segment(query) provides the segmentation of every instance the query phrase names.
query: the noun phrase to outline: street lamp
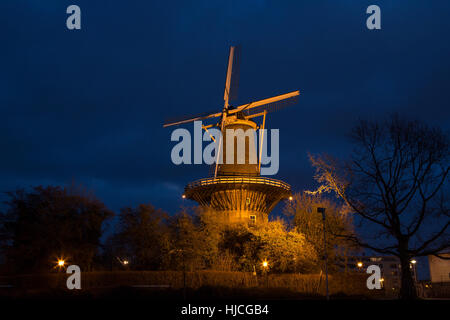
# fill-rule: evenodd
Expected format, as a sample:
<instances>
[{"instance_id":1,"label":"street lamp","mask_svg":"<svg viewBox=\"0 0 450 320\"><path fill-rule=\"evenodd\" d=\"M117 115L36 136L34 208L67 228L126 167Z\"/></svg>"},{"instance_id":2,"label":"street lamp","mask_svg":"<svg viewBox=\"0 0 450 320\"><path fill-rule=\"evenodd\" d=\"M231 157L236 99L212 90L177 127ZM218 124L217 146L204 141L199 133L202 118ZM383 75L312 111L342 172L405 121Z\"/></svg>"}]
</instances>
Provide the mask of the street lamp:
<instances>
[{"instance_id":1,"label":"street lamp","mask_svg":"<svg viewBox=\"0 0 450 320\"><path fill-rule=\"evenodd\" d=\"M263 269L265 274L266 282L266 288L268 288L268 261L266 260L265 259L262 263Z\"/></svg>"},{"instance_id":2,"label":"street lamp","mask_svg":"<svg viewBox=\"0 0 450 320\"><path fill-rule=\"evenodd\" d=\"M416 265L417 261L414 259L413 259L409 262L411 262L413 271L414 273L414 281L416 285L417 282L417 276Z\"/></svg>"},{"instance_id":3,"label":"street lamp","mask_svg":"<svg viewBox=\"0 0 450 320\"><path fill-rule=\"evenodd\" d=\"M121 265L126 266L130 263L129 262L127 259L123 259L123 260L120 258L116 256L117 261L118 260Z\"/></svg>"},{"instance_id":4,"label":"street lamp","mask_svg":"<svg viewBox=\"0 0 450 320\"><path fill-rule=\"evenodd\" d=\"M362 262L358 262L357 265L358 268L362 268L363 267L363 263Z\"/></svg>"},{"instance_id":5,"label":"street lamp","mask_svg":"<svg viewBox=\"0 0 450 320\"><path fill-rule=\"evenodd\" d=\"M326 283L326 299L329 300L329 296L328 279L327 259L327 254L326 235L326 229L325 212L325 208L321 207L317 207L317 212L322 214L323 225L324 241L324 257L325 263Z\"/></svg>"},{"instance_id":6,"label":"street lamp","mask_svg":"<svg viewBox=\"0 0 450 320\"><path fill-rule=\"evenodd\" d=\"M61 258L57 258L54 268L55 270L56 268L58 272L62 272L60 271L64 270L66 262L64 258L60 257Z\"/></svg>"}]
</instances>

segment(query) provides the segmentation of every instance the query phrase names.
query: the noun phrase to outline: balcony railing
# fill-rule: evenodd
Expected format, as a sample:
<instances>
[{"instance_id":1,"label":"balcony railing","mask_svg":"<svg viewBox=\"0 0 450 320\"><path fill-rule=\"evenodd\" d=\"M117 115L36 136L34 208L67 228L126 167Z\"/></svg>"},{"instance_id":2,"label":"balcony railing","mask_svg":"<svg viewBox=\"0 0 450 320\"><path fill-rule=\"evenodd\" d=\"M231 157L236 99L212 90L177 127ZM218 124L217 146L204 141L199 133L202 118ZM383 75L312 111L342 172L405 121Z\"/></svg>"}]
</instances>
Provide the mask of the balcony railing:
<instances>
[{"instance_id":1,"label":"balcony railing","mask_svg":"<svg viewBox=\"0 0 450 320\"><path fill-rule=\"evenodd\" d=\"M186 189L203 186L215 185L220 184L246 184L244 183L253 184L260 184L274 186L283 188L290 191L290 185L282 181L274 179L263 177L254 177L232 176L219 176L217 177L200 179L190 183L186 187Z\"/></svg>"}]
</instances>

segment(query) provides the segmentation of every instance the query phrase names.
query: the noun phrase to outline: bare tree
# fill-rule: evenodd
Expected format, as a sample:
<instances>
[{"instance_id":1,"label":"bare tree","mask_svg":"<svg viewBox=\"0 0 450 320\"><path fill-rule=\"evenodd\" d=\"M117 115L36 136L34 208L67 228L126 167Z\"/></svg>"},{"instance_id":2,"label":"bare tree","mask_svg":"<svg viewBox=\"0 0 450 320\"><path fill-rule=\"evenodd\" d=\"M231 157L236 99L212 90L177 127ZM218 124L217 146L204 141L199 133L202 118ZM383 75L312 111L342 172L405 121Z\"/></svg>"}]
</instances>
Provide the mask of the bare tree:
<instances>
[{"instance_id":1,"label":"bare tree","mask_svg":"<svg viewBox=\"0 0 450 320\"><path fill-rule=\"evenodd\" d=\"M397 256L401 263L402 276L400 296L404 299L416 298L416 292L410 268L410 260L414 257L433 255L439 256L439 252L450 248L450 235L449 230L450 218L448 206L449 139L440 129L429 127L417 121L402 121L395 114L388 121L381 123L361 121L352 131L351 138L355 147L350 160L344 163L326 155L310 155L311 164L316 168L316 180L322 184L319 191L333 191L346 202L355 214L360 217L360 227L364 228L364 240L356 235L346 236L359 245L379 253Z\"/></svg>"}]
</instances>

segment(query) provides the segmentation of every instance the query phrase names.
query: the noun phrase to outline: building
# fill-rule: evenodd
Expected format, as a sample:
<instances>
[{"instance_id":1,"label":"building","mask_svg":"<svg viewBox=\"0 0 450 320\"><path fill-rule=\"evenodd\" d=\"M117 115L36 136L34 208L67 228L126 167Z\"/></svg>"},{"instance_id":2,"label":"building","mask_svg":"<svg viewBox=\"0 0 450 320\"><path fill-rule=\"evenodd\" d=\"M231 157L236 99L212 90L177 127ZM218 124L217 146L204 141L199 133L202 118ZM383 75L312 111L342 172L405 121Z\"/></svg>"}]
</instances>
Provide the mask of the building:
<instances>
[{"instance_id":1,"label":"building","mask_svg":"<svg viewBox=\"0 0 450 320\"><path fill-rule=\"evenodd\" d=\"M224 105L216 112L167 121L163 127L174 126L199 121L209 121L209 124L202 124L202 128L208 133L217 145L215 156L214 175L189 183L185 188L183 197L197 202L200 206L214 210L223 221L229 223L247 223L251 225L268 222L268 216L274 207L283 199L292 199L290 185L282 181L263 176L262 169L264 142L267 144L268 137L264 137L266 116L271 112L295 103L300 94L298 90L277 96L244 104L237 107L230 105L230 101L236 99L237 95L239 56L239 49L233 45L230 49L224 95ZM215 138L208 129L213 129L220 129L220 136ZM254 140L259 129L260 141ZM263 120L258 124L253 121L257 118ZM229 136L230 132L234 133Z\"/></svg>"},{"instance_id":2,"label":"building","mask_svg":"<svg viewBox=\"0 0 450 320\"><path fill-rule=\"evenodd\" d=\"M431 282L434 283L450 283L450 260L443 259L429 254L428 258L430 274ZM442 253L441 256L445 257L450 259L450 253Z\"/></svg>"},{"instance_id":3,"label":"building","mask_svg":"<svg viewBox=\"0 0 450 320\"><path fill-rule=\"evenodd\" d=\"M250 164L249 159L253 156L256 160L255 148L249 147L257 145L254 140L256 125L253 121L247 120L240 114L236 116L228 116L223 131L230 130L242 130L241 132L251 132L246 142L242 136L246 147L242 149L245 161L240 165L237 161L238 152L237 147L239 137L235 137L235 143L228 144L224 135L223 151L224 163L218 165L217 176L201 179L187 185L184 193L187 198L196 201L203 207L210 207L228 223L243 222L251 225L267 222L269 214L278 202L291 196L291 189L289 185L282 181L266 177L260 176L258 163ZM229 146L235 149L233 153L235 157L229 164L226 160Z\"/></svg>"},{"instance_id":4,"label":"building","mask_svg":"<svg viewBox=\"0 0 450 320\"><path fill-rule=\"evenodd\" d=\"M360 256L358 257L349 257L347 261L347 270L365 273L369 265L377 265L380 267L382 279L382 285L385 289L387 294L397 294L401 286L401 266L399 258L392 256ZM413 278L417 283L417 278L416 261L411 259L410 267Z\"/></svg>"}]
</instances>

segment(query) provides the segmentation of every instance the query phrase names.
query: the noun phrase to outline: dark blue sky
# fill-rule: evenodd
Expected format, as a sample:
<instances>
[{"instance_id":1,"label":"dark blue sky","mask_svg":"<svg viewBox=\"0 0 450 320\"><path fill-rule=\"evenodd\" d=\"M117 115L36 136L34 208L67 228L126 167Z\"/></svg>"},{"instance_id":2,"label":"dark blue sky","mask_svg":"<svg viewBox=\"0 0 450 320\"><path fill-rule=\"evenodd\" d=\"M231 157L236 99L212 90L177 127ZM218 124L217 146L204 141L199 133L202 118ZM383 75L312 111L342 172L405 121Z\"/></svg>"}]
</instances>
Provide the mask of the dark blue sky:
<instances>
[{"instance_id":1,"label":"dark blue sky","mask_svg":"<svg viewBox=\"0 0 450 320\"><path fill-rule=\"evenodd\" d=\"M162 129L163 120L172 116L218 110L223 106L223 92L229 45L236 43L242 44L239 104L299 89L302 94L297 105L269 115L267 127L280 129L280 170L277 177L290 183L295 191L315 187L312 170L307 160L307 152L326 152L345 157L350 151L345 135L359 118L381 118L393 111L449 129L450 41L450 1L356 1L352 0L306 1L191 1L7 0L0 3L0 148L0 190L5 191L19 187L44 184L67 184L74 180L90 188L112 209L149 202L173 213L182 205L181 195L185 183L208 175L203 166L175 166L170 162L171 128ZM66 8L72 4L80 5L82 13L82 31L66 30ZM366 28L366 9L371 3L381 6L382 30L370 31Z\"/></svg>"}]
</instances>

